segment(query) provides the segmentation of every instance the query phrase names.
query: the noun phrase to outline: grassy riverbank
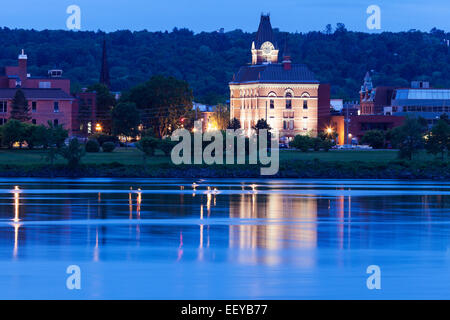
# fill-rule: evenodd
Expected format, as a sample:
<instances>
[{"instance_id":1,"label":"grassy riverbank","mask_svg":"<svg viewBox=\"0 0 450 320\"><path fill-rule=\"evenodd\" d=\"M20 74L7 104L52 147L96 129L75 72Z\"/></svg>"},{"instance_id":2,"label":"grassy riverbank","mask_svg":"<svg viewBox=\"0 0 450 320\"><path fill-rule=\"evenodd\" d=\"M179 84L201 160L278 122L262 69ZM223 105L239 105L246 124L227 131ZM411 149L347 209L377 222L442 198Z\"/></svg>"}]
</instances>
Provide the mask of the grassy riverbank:
<instances>
[{"instance_id":1,"label":"grassy riverbank","mask_svg":"<svg viewBox=\"0 0 450 320\"><path fill-rule=\"evenodd\" d=\"M170 158L158 152L154 157L148 158L144 166L142 153L134 148L120 148L111 153L88 153L83 157L81 166L76 169L69 169L62 158L57 160L53 168L45 160L45 153L40 150L0 150L0 177L152 177L183 177L202 178L225 177L271 177L260 175L260 166L252 165L172 165ZM438 161L432 156L423 152L419 153L413 161L397 160L397 151L387 150L353 151L349 150L324 152L312 152L304 153L293 150L281 150L280 155L280 170L275 177L298 178L399 179L431 179L450 180L450 163L446 161Z\"/></svg>"}]
</instances>

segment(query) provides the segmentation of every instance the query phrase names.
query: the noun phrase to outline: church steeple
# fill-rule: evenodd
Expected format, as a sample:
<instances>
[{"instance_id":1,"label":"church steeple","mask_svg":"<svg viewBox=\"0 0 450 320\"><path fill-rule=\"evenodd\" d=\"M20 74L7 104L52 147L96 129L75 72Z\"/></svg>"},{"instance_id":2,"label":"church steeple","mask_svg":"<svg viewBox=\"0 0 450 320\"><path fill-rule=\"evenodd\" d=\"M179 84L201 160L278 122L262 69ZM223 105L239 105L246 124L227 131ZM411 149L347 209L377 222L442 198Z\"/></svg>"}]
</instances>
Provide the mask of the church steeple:
<instances>
[{"instance_id":1,"label":"church steeple","mask_svg":"<svg viewBox=\"0 0 450 320\"><path fill-rule=\"evenodd\" d=\"M270 20L270 16L262 14L261 17L259 26L256 34L255 41L253 41L251 50L252 54L252 64L273 63L278 63L278 49L275 37L274 36L273 31Z\"/></svg>"},{"instance_id":2,"label":"church steeple","mask_svg":"<svg viewBox=\"0 0 450 320\"><path fill-rule=\"evenodd\" d=\"M100 78L100 83L106 85L109 89L110 87L110 83L109 68L107 60L106 43L106 38L104 38L103 43L102 63L101 67Z\"/></svg>"}]
</instances>

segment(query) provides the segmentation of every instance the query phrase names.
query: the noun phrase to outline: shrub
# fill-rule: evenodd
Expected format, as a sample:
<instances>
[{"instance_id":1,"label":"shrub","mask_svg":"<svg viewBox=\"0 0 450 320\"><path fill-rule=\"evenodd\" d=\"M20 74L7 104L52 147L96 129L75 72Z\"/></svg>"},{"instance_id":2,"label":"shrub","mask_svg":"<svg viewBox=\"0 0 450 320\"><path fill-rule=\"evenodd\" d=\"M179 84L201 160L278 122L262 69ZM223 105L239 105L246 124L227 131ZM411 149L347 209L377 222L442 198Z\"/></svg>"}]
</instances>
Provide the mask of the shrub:
<instances>
[{"instance_id":1,"label":"shrub","mask_svg":"<svg viewBox=\"0 0 450 320\"><path fill-rule=\"evenodd\" d=\"M70 141L68 146L64 146L61 150L60 152L63 157L68 161L68 165L73 168L78 166L81 162L81 158L85 155L85 151L82 147L77 138L72 138Z\"/></svg>"},{"instance_id":2,"label":"shrub","mask_svg":"<svg viewBox=\"0 0 450 320\"><path fill-rule=\"evenodd\" d=\"M42 125L26 124L25 127L25 131L24 138L28 145L28 149L32 149L37 146L45 146L48 144L47 137L47 129L46 127Z\"/></svg>"},{"instance_id":3,"label":"shrub","mask_svg":"<svg viewBox=\"0 0 450 320\"><path fill-rule=\"evenodd\" d=\"M143 137L137 144L137 148L143 152L144 154L144 162L145 162L147 157L149 156L153 156L156 148L157 148L159 141L158 139L151 137Z\"/></svg>"},{"instance_id":4,"label":"shrub","mask_svg":"<svg viewBox=\"0 0 450 320\"><path fill-rule=\"evenodd\" d=\"M101 133L96 133L92 135L88 138L91 139L96 140L99 144L101 147L106 142L111 142L116 143L118 142L118 138L115 136L105 134Z\"/></svg>"},{"instance_id":5,"label":"shrub","mask_svg":"<svg viewBox=\"0 0 450 320\"><path fill-rule=\"evenodd\" d=\"M93 139L89 139L86 144L85 146L86 152L99 152L100 148L99 142L97 140Z\"/></svg>"},{"instance_id":6,"label":"shrub","mask_svg":"<svg viewBox=\"0 0 450 320\"><path fill-rule=\"evenodd\" d=\"M115 145L113 142L104 142L102 145L102 151L105 152L113 152L116 146Z\"/></svg>"},{"instance_id":7,"label":"shrub","mask_svg":"<svg viewBox=\"0 0 450 320\"><path fill-rule=\"evenodd\" d=\"M290 142L290 146L300 150L304 152L307 152L311 146L312 144L312 138L308 136L304 135L296 135L292 141Z\"/></svg>"},{"instance_id":8,"label":"shrub","mask_svg":"<svg viewBox=\"0 0 450 320\"><path fill-rule=\"evenodd\" d=\"M173 141L172 142L170 138L165 138L167 139L160 140L157 147L167 156L169 156L173 148L176 144L178 142Z\"/></svg>"},{"instance_id":9,"label":"shrub","mask_svg":"<svg viewBox=\"0 0 450 320\"><path fill-rule=\"evenodd\" d=\"M12 149L14 143L16 142L23 143L25 134L25 124L17 120L12 119L2 126L2 141L3 145L7 146Z\"/></svg>"},{"instance_id":10,"label":"shrub","mask_svg":"<svg viewBox=\"0 0 450 320\"><path fill-rule=\"evenodd\" d=\"M375 149L380 149L384 147L385 143L385 134L383 131L379 130L368 130L361 139L361 144L366 144L370 146Z\"/></svg>"}]
</instances>

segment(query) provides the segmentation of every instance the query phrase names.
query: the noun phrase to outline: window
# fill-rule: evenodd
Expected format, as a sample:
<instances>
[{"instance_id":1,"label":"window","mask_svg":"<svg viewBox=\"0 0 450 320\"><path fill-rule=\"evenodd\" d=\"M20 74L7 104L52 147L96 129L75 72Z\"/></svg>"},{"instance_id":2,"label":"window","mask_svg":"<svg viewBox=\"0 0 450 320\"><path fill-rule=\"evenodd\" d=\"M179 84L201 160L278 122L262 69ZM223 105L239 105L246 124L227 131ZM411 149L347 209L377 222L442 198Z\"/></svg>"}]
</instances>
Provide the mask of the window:
<instances>
[{"instance_id":1,"label":"window","mask_svg":"<svg viewBox=\"0 0 450 320\"><path fill-rule=\"evenodd\" d=\"M56 126L59 124L59 123L58 119L54 119L53 123L55 127Z\"/></svg>"},{"instance_id":2,"label":"window","mask_svg":"<svg viewBox=\"0 0 450 320\"><path fill-rule=\"evenodd\" d=\"M288 126L288 121L284 120L283 121L283 129L286 130Z\"/></svg>"},{"instance_id":3,"label":"window","mask_svg":"<svg viewBox=\"0 0 450 320\"><path fill-rule=\"evenodd\" d=\"M7 101L0 101L0 113L6 113L7 111Z\"/></svg>"},{"instance_id":4,"label":"window","mask_svg":"<svg viewBox=\"0 0 450 320\"><path fill-rule=\"evenodd\" d=\"M32 104L32 112L36 112L37 108L37 102L33 101Z\"/></svg>"},{"instance_id":5,"label":"window","mask_svg":"<svg viewBox=\"0 0 450 320\"><path fill-rule=\"evenodd\" d=\"M32 124L36 124L36 119L32 119Z\"/></svg>"},{"instance_id":6,"label":"window","mask_svg":"<svg viewBox=\"0 0 450 320\"><path fill-rule=\"evenodd\" d=\"M0 119L0 125L2 125L6 123L7 121L7 119L1 118Z\"/></svg>"},{"instance_id":7,"label":"window","mask_svg":"<svg viewBox=\"0 0 450 320\"><path fill-rule=\"evenodd\" d=\"M286 92L286 109L292 109L292 102L291 97L292 99L292 95L289 91L287 94Z\"/></svg>"},{"instance_id":8,"label":"window","mask_svg":"<svg viewBox=\"0 0 450 320\"><path fill-rule=\"evenodd\" d=\"M274 109L274 100L270 100L270 109Z\"/></svg>"},{"instance_id":9,"label":"window","mask_svg":"<svg viewBox=\"0 0 450 320\"><path fill-rule=\"evenodd\" d=\"M303 102L303 109L308 109L308 102L309 101L305 100Z\"/></svg>"},{"instance_id":10,"label":"window","mask_svg":"<svg viewBox=\"0 0 450 320\"><path fill-rule=\"evenodd\" d=\"M51 82L39 82L39 88L44 89L52 88L51 87Z\"/></svg>"},{"instance_id":11,"label":"window","mask_svg":"<svg viewBox=\"0 0 450 320\"><path fill-rule=\"evenodd\" d=\"M289 129L292 130L294 129L294 120L289 120Z\"/></svg>"},{"instance_id":12,"label":"window","mask_svg":"<svg viewBox=\"0 0 450 320\"><path fill-rule=\"evenodd\" d=\"M56 101L54 103L54 111L55 113L59 112L59 103L60 102Z\"/></svg>"}]
</instances>

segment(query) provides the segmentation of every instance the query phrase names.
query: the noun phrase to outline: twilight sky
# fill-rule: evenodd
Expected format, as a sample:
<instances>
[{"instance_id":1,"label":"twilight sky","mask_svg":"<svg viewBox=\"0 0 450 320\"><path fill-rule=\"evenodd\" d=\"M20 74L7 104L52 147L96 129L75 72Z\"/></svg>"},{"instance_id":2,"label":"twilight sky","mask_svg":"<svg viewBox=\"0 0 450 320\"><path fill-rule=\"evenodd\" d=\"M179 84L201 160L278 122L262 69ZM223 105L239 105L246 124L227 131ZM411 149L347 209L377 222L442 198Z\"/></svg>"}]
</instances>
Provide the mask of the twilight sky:
<instances>
[{"instance_id":1,"label":"twilight sky","mask_svg":"<svg viewBox=\"0 0 450 320\"><path fill-rule=\"evenodd\" d=\"M450 32L450 0L274 0L115 0L34 0L4 1L0 6L0 27L36 29L66 29L66 21L69 16L66 12L67 6L75 4L81 8L81 30L98 30L113 31L122 29L158 31L171 30L175 27L186 27L196 32L213 31L222 27L227 31L238 29L251 32L256 31L261 12L270 12L273 26L283 31L302 32L314 30L323 30L326 24L330 23L334 27L337 22L343 22L349 30L372 32L366 28L366 21L369 15L365 12L369 5L378 5L381 9L381 31L405 31L413 28L428 31L434 27Z\"/></svg>"}]
</instances>

